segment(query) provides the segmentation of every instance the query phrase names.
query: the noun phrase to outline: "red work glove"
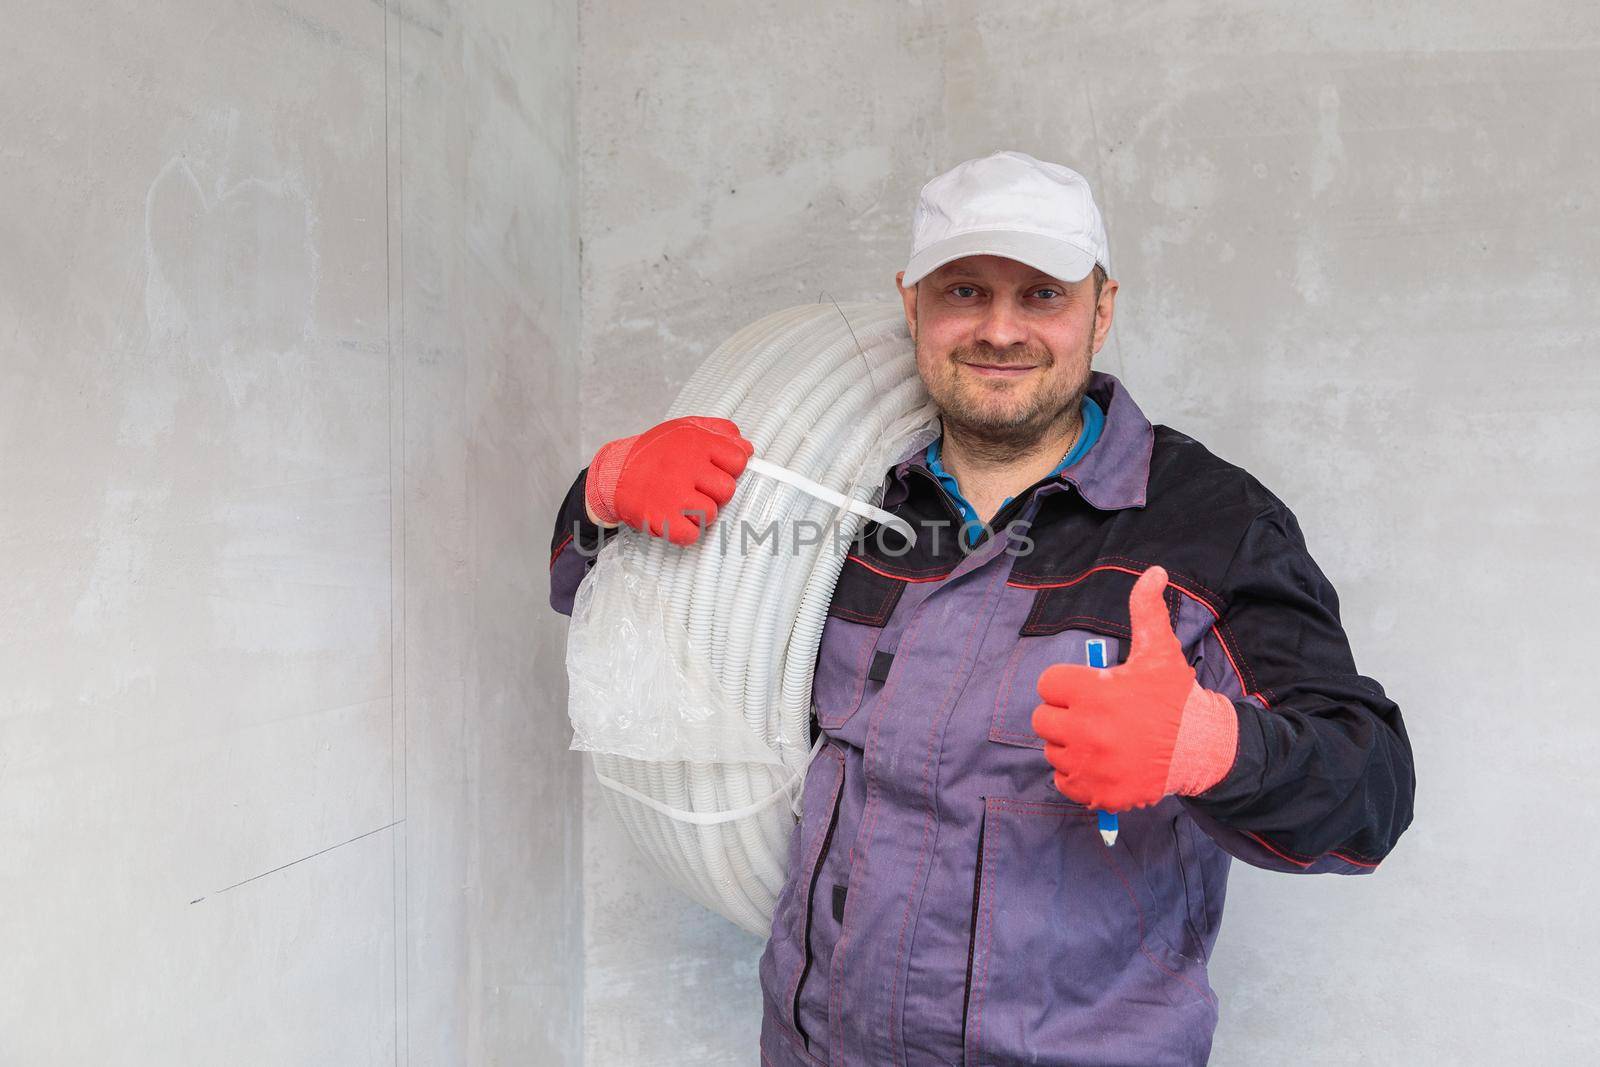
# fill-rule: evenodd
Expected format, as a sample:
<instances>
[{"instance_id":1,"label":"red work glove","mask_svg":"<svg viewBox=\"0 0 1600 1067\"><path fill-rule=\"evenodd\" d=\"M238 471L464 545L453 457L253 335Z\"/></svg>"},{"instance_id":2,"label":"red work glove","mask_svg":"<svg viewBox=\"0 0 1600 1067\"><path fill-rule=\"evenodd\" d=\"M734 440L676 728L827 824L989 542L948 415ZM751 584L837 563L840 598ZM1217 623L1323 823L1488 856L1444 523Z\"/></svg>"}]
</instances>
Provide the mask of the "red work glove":
<instances>
[{"instance_id":1,"label":"red work glove","mask_svg":"<svg viewBox=\"0 0 1600 1067\"><path fill-rule=\"evenodd\" d=\"M598 450L589 466L586 481L586 503L595 520L603 525L625 524L680 545L691 545L734 493L736 480L755 448L729 419L704 417L684 417L665 421L638 435L609 442Z\"/></svg>"},{"instance_id":2,"label":"red work glove","mask_svg":"<svg viewBox=\"0 0 1600 1067\"><path fill-rule=\"evenodd\" d=\"M1150 805L1171 794L1194 795L1211 788L1227 774L1236 756L1238 726L1235 709L1227 695L1201 688L1170 625L1162 593L1169 577L1163 567L1151 566L1137 579L1130 596L1131 640L1126 662L1111 669L1058 663L1042 672L1036 687L1045 702L1035 707L1032 728L1046 741L1045 756L1055 769L1054 784L1067 797L1094 809L1115 812Z\"/></svg>"}]
</instances>

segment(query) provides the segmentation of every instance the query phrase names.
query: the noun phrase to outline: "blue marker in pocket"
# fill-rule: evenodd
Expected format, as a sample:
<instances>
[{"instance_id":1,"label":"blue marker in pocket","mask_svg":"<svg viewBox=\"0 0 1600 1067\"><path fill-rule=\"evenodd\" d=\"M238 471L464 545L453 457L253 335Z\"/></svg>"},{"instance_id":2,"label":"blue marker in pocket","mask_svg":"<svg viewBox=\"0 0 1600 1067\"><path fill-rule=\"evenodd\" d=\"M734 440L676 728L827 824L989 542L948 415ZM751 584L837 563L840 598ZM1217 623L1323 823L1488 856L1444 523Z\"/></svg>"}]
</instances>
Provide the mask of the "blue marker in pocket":
<instances>
[{"instance_id":1,"label":"blue marker in pocket","mask_svg":"<svg viewBox=\"0 0 1600 1067\"><path fill-rule=\"evenodd\" d=\"M1099 833L1108 848L1114 845L1118 834L1119 826L1117 813L1097 811ZM1107 652L1106 641L1101 638L1091 638L1086 643L1086 661L1090 667L1105 668L1109 666Z\"/></svg>"}]
</instances>

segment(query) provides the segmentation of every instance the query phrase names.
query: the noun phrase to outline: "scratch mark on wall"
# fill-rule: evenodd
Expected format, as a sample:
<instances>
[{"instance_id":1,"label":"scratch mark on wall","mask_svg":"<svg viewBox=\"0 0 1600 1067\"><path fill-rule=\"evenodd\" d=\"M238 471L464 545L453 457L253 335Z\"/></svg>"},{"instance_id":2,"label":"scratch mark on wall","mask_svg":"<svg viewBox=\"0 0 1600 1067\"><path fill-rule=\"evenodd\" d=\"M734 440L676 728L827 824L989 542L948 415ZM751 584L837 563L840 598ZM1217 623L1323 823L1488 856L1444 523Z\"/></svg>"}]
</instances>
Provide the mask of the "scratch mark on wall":
<instances>
[{"instance_id":1,"label":"scratch mark on wall","mask_svg":"<svg viewBox=\"0 0 1600 1067\"><path fill-rule=\"evenodd\" d=\"M290 862L261 873L216 891L209 896L217 896L249 883L279 872L291 867L397 826L404 822L402 818ZM203 895L190 901L191 905L208 899L208 895Z\"/></svg>"}]
</instances>

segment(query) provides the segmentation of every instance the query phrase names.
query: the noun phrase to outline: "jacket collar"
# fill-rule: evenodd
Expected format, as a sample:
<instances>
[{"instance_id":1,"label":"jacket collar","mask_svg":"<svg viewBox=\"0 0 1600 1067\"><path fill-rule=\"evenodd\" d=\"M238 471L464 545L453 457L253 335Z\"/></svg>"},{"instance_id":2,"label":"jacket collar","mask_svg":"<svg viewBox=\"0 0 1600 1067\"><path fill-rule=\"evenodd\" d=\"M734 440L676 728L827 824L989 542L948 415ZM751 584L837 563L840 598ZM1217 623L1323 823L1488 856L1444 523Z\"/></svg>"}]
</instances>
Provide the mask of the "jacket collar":
<instances>
[{"instance_id":1,"label":"jacket collar","mask_svg":"<svg viewBox=\"0 0 1600 1067\"><path fill-rule=\"evenodd\" d=\"M1042 493L1071 483L1090 505L1105 511L1145 506L1154 436L1153 427L1118 378L1102 371L1092 371L1087 392L1105 411L1105 422L1099 439L1082 458L1047 481L1038 492ZM933 476L924 459L928 444L942 432L940 425L936 424L915 436L909 446L903 449L890 473L893 483L902 486L913 467ZM886 507L903 494L886 491Z\"/></svg>"}]
</instances>

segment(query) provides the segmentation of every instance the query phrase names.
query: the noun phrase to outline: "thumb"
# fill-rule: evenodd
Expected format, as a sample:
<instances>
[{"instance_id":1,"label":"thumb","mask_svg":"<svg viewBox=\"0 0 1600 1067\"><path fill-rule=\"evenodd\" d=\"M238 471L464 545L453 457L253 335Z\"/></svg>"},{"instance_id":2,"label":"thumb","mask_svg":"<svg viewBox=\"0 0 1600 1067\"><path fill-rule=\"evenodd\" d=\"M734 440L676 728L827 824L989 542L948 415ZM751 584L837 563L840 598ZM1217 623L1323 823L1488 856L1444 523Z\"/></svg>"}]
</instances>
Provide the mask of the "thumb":
<instances>
[{"instance_id":1,"label":"thumb","mask_svg":"<svg viewBox=\"0 0 1600 1067\"><path fill-rule=\"evenodd\" d=\"M1141 574L1134 584L1129 600L1131 631L1130 645L1126 663L1132 663L1137 659L1146 661L1172 659L1184 660L1181 645L1171 627L1168 610L1162 594L1167 584L1168 574L1160 565L1152 565Z\"/></svg>"},{"instance_id":2,"label":"thumb","mask_svg":"<svg viewBox=\"0 0 1600 1067\"><path fill-rule=\"evenodd\" d=\"M1071 707L1092 693L1099 692L1095 687L1106 684L1110 680L1112 672L1106 669L1066 663L1056 663L1047 667L1040 675L1036 682L1036 689L1042 700L1058 707Z\"/></svg>"}]
</instances>

